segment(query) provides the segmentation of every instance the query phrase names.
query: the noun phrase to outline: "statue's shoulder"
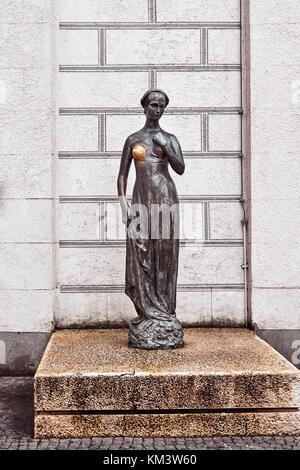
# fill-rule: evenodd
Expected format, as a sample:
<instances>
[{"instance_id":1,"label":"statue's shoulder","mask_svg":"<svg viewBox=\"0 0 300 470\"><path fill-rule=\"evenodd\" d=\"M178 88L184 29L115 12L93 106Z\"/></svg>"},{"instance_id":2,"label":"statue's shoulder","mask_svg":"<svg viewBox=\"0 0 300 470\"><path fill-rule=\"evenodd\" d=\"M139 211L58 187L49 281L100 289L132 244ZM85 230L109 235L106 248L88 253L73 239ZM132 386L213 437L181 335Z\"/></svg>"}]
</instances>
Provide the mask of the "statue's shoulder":
<instances>
[{"instance_id":1,"label":"statue's shoulder","mask_svg":"<svg viewBox=\"0 0 300 470\"><path fill-rule=\"evenodd\" d=\"M126 140L127 145L131 146L134 145L139 142L142 134L141 130L140 130L128 136Z\"/></svg>"},{"instance_id":2,"label":"statue's shoulder","mask_svg":"<svg viewBox=\"0 0 300 470\"><path fill-rule=\"evenodd\" d=\"M165 138L170 142L168 143L173 142L178 142L178 141L177 137L173 134L167 132L163 130L163 134Z\"/></svg>"}]
</instances>

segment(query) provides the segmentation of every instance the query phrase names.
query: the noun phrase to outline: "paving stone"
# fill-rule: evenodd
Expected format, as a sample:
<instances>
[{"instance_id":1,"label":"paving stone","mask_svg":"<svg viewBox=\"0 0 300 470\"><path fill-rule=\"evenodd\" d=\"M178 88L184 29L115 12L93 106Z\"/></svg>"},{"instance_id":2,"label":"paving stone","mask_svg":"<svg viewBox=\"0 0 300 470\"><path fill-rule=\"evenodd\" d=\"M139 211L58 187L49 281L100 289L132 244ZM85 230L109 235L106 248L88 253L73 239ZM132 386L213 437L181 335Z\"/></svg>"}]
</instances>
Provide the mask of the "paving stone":
<instances>
[{"instance_id":1,"label":"paving stone","mask_svg":"<svg viewBox=\"0 0 300 470\"><path fill-rule=\"evenodd\" d=\"M45 439L44 439L40 440L40 441L38 445L38 448L42 450L46 450L47 449L49 444L49 440Z\"/></svg>"},{"instance_id":2,"label":"paving stone","mask_svg":"<svg viewBox=\"0 0 300 470\"><path fill-rule=\"evenodd\" d=\"M70 441L69 450L77 450L80 445L81 441L81 439L71 439Z\"/></svg>"},{"instance_id":3,"label":"paving stone","mask_svg":"<svg viewBox=\"0 0 300 470\"><path fill-rule=\"evenodd\" d=\"M102 443L104 440L104 438L98 437L92 437L91 441L92 445L98 445L102 444Z\"/></svg>"},{"instance_id":4,"label":"paving stone","mask_svg":"<svg viewBox=\"0 0 300 470\"><path fill-rule=\"evenodd\" d=\"M69 439L61 439L59 442L58 449L61 450L67 450L69 445L70 441Z\"/></svg>"}]
</instances>

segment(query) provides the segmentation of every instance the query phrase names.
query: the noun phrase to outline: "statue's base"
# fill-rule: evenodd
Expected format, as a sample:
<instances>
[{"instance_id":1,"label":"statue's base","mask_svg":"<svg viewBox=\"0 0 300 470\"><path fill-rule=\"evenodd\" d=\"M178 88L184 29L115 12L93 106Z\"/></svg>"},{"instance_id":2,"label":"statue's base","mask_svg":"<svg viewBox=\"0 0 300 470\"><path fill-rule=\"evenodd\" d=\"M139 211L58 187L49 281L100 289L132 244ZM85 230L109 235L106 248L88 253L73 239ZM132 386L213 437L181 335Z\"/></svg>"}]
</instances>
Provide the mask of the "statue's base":
<instances>
[{"instance_id":1,"label":"statue's base","mask_svg":"<svg viewBox=\"0 0 300 470\"><path fill-rule=\"evenodd\" d=\"M185 329L185 348L169 350L146 350L130 348L127 343L127 330L59 330L52 335L35 377L35 438L57 437L126 436L152 437L290 435L300 435L300 375L299 371L251 331L244 329Z\"/></svg>"},{"instance_id":2,"label":"statue's base","mask_svg":"<svg viewBox=\"0 0 300 470\"><path fill-rule=\"evenodd\" d=\"M167 321L148 319L143 320L137 324L131 322L129 326L128 341L129 346L141 349L169 349L182 348L184 345L183 336L184 336L182 327L176 316Z\"/></svg>"}]
</instances>

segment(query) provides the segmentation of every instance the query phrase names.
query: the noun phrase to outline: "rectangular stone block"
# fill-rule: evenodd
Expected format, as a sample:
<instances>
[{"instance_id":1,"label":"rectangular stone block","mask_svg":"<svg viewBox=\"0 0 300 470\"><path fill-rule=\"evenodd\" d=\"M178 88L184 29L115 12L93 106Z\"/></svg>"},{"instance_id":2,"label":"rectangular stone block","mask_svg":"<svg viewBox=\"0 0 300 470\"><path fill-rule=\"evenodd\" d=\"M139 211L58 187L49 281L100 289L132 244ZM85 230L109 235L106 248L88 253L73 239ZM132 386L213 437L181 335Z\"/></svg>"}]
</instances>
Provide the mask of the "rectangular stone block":
<instances>
[{"instance_id":1,"label":"rectangular stone block","mask_svg":"<svg viewBox=\"0 0 300 470\"><path fill-rule=\"evenodd\" d=\"M51 175L51 168L52 158L50 154L38 153L40 154L22 154L18 155L0 155L0 174L1 194L2 198L52 198Z\"/></svg>"},{"instance_id":2,"label":"rectangular stone block","mask_svg":"<svg viewBox=\"0 0 300 470\"><path fill-rule=\"evenodd\" d=\"M125 277L125 249L117 247L78 248L68 248L60 248L60 282L64 285L123 285Z\"/></svg>"},{"instance_id":3,"label":"rectangular stone block","mask_svg":"<svg viewBox=\"0 0 300 470\"><path fill-rule=\"evenodd\" d=\"M228 152L233 151L237 152L241 151L241 117L238 115L224 115L217 114L209 116L209 151L226 151Z\"/></svg>"},{"instance_id":4,"label":"rectangular stone block","mask_svg":"<svg viewBox=\"0 0 300 470\"><path fill-rule=\"evenodd\" d=\"M194 195L237 195L241 194L240 177L240 161L236 158L223 158L221 159L186 159L185 162L186 166L184 175L180 176L171 170L169 170L176 184L178 194L191 196Z\"/></svg>"},{"instance_id":5,"label":"rectangular stone block","mask_svg":"<svg viewBox=\"0 0 300 470\"><path fill-rule=\"evenodd\" d=\"M144 410L147 414L153 410L179 410L181 414L184 410L197 411L209 409L234 411L241 408L250 411L254 409L279 409L283 412L287 408L295 408L299 406L300 392L299 371L266 343L257 337L254 332L241 328L189 328L184 331L185 348L170 350L138 350L128 347L128 331L124 329L62 330L55 332L51 338L35 376L35 412L68 412L90 410L106 412L116 410L120 414L130 410Z\"/></svg>"},{"instance_id":6,"label":"rectangular stone block","mask_svg":"<svg viewBox=\"0 0 300 470\"><path fill-rule=\"evenodd\" d=\"M57 96L59 106L63 108L79 108L84 107L89 108L123 107L121 108L131 107L138 108L141 97L149 85L149 77L147 72L136 72L90 72L80 73L72 72L60 73L59 78Z\"/></svg>"},{"instance_id":7,"label":"rectangular stone block","mask_svg":"<svg viewBox=\"0 0 300 470\"><path fill-rule=\"evenodd\" d=\"M125 278L125 248L121 247L73 248L67 248L60 249L60 282L64 285L123 285ZM242 261L242 247L191 247L187 246L182 248L180 252L179 263L178 284L222 284L243 283L243 271L241 267Z\"/></svg>"},{"instance_id":8,"label":"rectangular stone block","mask_svg":"<svg viewBox=\"0 0 300 470\"><path fill-rule=\"evenodd\" d=\"M204 284L238 284L243 282L243 271L241 267L242 261L242 247L193 247L187 246L181 248L179 260L178 283L183 285Z\"/></svg>"},{"instance_id":9,"label":"rectangular stone block","mask_svg":"<svg viewBox=\"0 0 300 470\"><path fill-rule=\"evenodd\" d=\"M72 116L64 115L59 117L57 124L57 146L59 151L98 151L98 116Z\"/></svg>"},{"instance_id":10,"label":"rectangular stone block","mask_svg":"<svg viewBox=\"0 0 300 470\"><path fill-rule=\"evenodd\" d=\"M0 207L0 217L3 222L0 225L0 242L52 242L52 200L3 200Z\"/></svg>"},{"instance_id":11,"label":"rectangular stone block","mask_svg":"<svg viewBox=\"0 0 300 470\"><path fill-rule=\"evenodd\" d=\"M176 184L178 195L235 195L239 196L241 194L240 175L241 170L239 158L224 158L222 159L185 159L186 167L184 175L179 177L171 168L170 173ZM116 180L118 173L120 164L119 159L115 159L103 158L104 159L74 160L60 160L59 183L59 194L62 196L76 195L80 196L99 195L116 195ZM132 164L129 176L127 195L131 195L135 177L135 171Z\"/></svg>"},{"instance_id":12,"label":"rectangular stone block","mask_svg":"<svg viewBox=\"0 0 300 470\"><path fill-rule=\"evenodd\" d=\"M183 326L187 327L200 326L211 326L211 290L203 291L189 291L178 289L177 294L176 313L177 317Z\"/></svg>"},{"instance_id":13,"label":"rectangular stone block","mask_svg":"<svg viewBox=\"0 0 300 470\"><path fill-rule=\"evenodd\" d=\"M244 290L212 290L212 322L215 326L230 327L241 327L245 326L246 321L244 307Z\"/></svg>"},{"instance_id":14,"label":"rectangular stone block","mask_svg":"<svg viewBox=\"0 0 300 470\"><path fill-rule=\"evenodd\" d=\"M59 65L97 65L98 63L99 52L98 35L98 30L60 30L58 34L58 42L57 46L58 56L58 61Z\"/></svg>"},{"instance_id":15,"label":"rectangular stone block","mask_svg":"<svg viewBox=\"0 0 300 470\"><path fill-rule=\"evenodd\" d=\"M299 329L300 321L300 292L299 288L277 289L264 288L259 286L252 289L252 321L255 326L260 329L265 329L288 330Z\"/></svg>"},{"instance_id":16,"label":"rectangular stone block","mask_svg":"<svg viewBox=\"0 0 300 470\"><path fill-rule=\"evenodd\" d=\"M300 436L300 412L271 412L267 413L258 411L243 413L238 412L224 413L200 413L150 414L120 414L116 415L106 414L97 415L74 414L61 415L57 414L38 413L35 417L35 438L45 439L50 438L86 438L95 436L102 437L116 436L125 437L155 438L182 437L206 437L239 436L243 437L250 436Z\"/></svg>"},{"instance_id":17,"label":"rectangular stone block","mask_svg":"<svg viewBox=\"0 0 300 470\"><path fill-rule=\"evenodd\" d=\"M146 64L200 64L200 35L199 30L185 29L167 29L163 30L159 29L153 30L136 29L132 30L107 30L106 35L106 46L107 64L111 65Z\"/></svg>"},{"instance_id":18,"label":"rectangular stone block","mask_svg":"<svg viewBox=\"0 0 300 470\"><path fill-rule=\"evenodd\" d=\"M170 100L170 107L234 107L240 107L240 71L225 71L212 72L157 72L157 83L160 88L168 91L168 95Z\"/></svg>"},{"instance_id":19,"label":"rectangular stone block","mask_svg":"<svg viewBox=\"0 0 300 470\"><path fill-rule=\"evenodd\" d=\"M81 327L83 326L93 328L102 327L107 325L107 293L60 293L60 308L56 315L56 320L58 328L72 328Z\"/></svg>"},{"instance_id":20,"label":"rectangular stone block","mask_svg":"<svg viewBox=\"0 0 300 470\"><path fill-rule=\"evenodd\" d=\"M0 330L10 332L29 332L47 332L52 331L53 325L54 297L54 290L32 290L0 290Z\"/></svg>"},{"instance_id":21,"label":"rectangular stone block","mask_svg":"<svg viewBox=\"0 0 300 470\"><path fill-rule=\"evenodd\" d=\"M195 116L183 115L165 115L161 118L160 122L162 127L168 132L175 135L178 138L182 151L202 151L201 136L202 128L200 115Z\"/></svg>"},{"instance_id":22,"label":"rectangular stone block","mask_svg":"<svg viewBox=\"0 0 300 470\"><path fill-rule=\"evenodd\" d=\"M240 40L240 30L234 29L231 30L229 29L224 30L220 29L208 29L208 64L229 65L239 65L241 61Z\"/></svg>"},{"instance_id":23,"label":"rectangular stone block","mask_svg":"<svg viewBox=\"0 0 300 470\"><path fill-rule=\"evenodd\" d=\"M241 222L244 217L242 206L241 202L209 202L209 238L213 240L219 240L223 239L228 240L239 240L243 239L243 235L242 224Z\"/></svg>"},{"instance_id":24,"label":"rectangular stone block","mask_svg":"<svg viewBox=\"0 0 300 470\"><path fill-rule=\"evenodd\" d=\"M182 115L164 115L160 122L163 129L170 133L175 134L179 141L183 151L201 151L201 120L200 116ZM144 115L114 115L106 117L107 135L107 151L122 151L126 138L135 131L143 127L145 119Z\"/></svg>"},{"instance_id":25,"label":"rectangular stone block","mask_svg":"<svg viewBox=\"0 0 300 470\"><path fill-rule=\"evenodd\" d=\"M82 325L89 328L114 327L127 327L129 321L137 316L133 303L124 292L90 292L78 293L74 292L70 293L63 292L60 296L60 310L55 317L59 328L82 328Z\"/></svg>"},{"instance_id":26,"label":"rectangular stone block","mask_svg":"<svg viewBox=\"0 0 300 470\"><path fill-rule=\"evenodd\" d=\"M0 289L50 289L53 287L52 282L52 250L53 248L51 244L2 244L0 247Z\"/></svg>"},{"instance_id":27,"label":"rectangular stone block","mask_svg":"<svg viewBox=\"0 0 300 470\"><path fill-rule=\"evenodd\" d=\"M240 9L238 0L185 0L184 2L176 0L157 0L157 21L162 22L240 22Z\"/></svg>"},{"instance_id":28,"label":"rectangular stone block","mask_svg":"<svg viewBox=\"0 0 300 470\"><path fill-rule=\"evenodd\" d=\"M101 0L101 3L97 0L85 0L84 8L82 4L82 0L56 0L56 9L58 13L58 20L62 22L114 22L118 23L135 21L138 22L148 22L148 4L143 0L130 0L130 2L123 0Z\"/></svg>"},{"instance_id":29,"label":"rectangular stone block","mask_svg":"<svg viewBox=\"0 0 300 470\"><path fill-rule=\"evenodd\" d=\"M61 203L59 210L58 234L60 240L100 240L99 225L99 203Z\"/></svg>"},{"instance_id":30,"label":"rectangular stone block","mask_svg":"<svg viewBox=\"0 0 300 470\"><path fill-rule=\"evenodd\" d=\"M86 160L82 159L75 160L60 160L59 165L59 194L62 196L75 195L79 196L92 195L116 195L116 189L117 177L120 163L118 159L102 158L100 159L90 159ZM131 194L134 180L135 179L134 170L132 167L128 187L127 194Z\"/></svg>"}]
</instances>

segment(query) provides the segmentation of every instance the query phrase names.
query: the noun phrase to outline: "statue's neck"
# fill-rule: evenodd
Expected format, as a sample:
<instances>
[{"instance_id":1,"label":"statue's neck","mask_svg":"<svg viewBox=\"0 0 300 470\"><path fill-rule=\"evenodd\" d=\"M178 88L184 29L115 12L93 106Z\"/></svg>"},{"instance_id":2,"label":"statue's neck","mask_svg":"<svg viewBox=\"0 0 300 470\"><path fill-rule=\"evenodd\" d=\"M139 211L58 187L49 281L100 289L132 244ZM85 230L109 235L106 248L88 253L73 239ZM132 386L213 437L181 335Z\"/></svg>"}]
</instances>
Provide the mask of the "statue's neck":
<instances>
[{"instance_id":1,"label":"statue's neck","mask_svg":"<svg viewBox=\"0 0 300 470\"><path fill-rule=\"evenodd\" d=\"M158 120L152 120L147 118L146 121L144 128L146 130L160 131L161 129Z\"/></svg>"}]
</instances>

